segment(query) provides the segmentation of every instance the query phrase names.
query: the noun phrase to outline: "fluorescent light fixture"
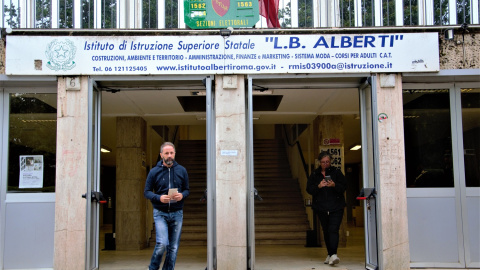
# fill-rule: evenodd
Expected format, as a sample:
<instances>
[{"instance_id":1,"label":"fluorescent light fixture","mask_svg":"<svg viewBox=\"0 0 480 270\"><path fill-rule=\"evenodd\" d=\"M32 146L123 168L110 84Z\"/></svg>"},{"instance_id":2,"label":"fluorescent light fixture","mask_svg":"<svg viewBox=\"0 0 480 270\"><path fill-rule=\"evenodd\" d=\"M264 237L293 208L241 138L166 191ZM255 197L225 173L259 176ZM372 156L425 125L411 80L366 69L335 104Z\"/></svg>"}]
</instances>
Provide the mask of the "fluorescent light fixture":
<instances>
[{"instance_id":1,"label":"fluorescent light fixture","mask_svg":"<svg viewBox=\"0 0 480 270\"><path fill-rule=\"evenodd\" d=\"M105 146L101 146L100 152L101 151L103 153L110 153L111 151L111 149Z\"/></svg>"},{"instance_id":2,"label":"fluorescent light fixture","mask_svg":"<svg viewBox=\"0 0 480 270\"><path fill-rule=\"evenodd\" d=\"M358 150L361 148L361 145L357 145L353 146L349 149L353 151Z\"/></svg>"},{"instance_id":3,"label":"fluorescent light fixture","mask_svg":"<svg viewBox=\"0 0 480 270\"><path fill-rule=\"evenodd\" d=\"M206 116L197 115L196 118L196 119L200 121L204 121L206 120ZM254 116L253 115L252 120L259 120L260 118L260 116Z\"/></svg>"},{"instance_id":4,"label":"fluorescent light fixture","mask_svg":"<svg viewBox=\"0 0 480 270\"><path fill-rule=\"evenodd\" d=\"M271 95L273 94L273 90L253 90L252 93L252 95ZM193 96L206 96L206 91L198 90L194 90L196 91L190 91L190 95Z\"/></svg>"}]
</instances>

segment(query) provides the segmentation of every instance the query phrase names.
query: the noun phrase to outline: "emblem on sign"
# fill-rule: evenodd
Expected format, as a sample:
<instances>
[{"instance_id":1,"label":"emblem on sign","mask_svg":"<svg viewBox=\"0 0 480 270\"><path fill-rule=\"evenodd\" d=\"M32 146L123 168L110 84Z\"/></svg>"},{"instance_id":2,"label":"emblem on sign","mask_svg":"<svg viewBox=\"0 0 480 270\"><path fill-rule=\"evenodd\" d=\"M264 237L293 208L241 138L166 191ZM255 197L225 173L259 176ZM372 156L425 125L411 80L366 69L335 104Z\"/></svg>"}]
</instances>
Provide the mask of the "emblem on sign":
<instances>
[{"instance_id":1,"label":"emblem on sign","mask_svg":"<svg viewBox=\"0 0 480 270\"><path fill-rule=\"evenodd\" d=\"M55 39L47 45L45 53L46 56L49 61L48 61L46 66L51 69L56 71L61 70L65 71L70 70L76 66L75 62L73 60L75 57L76 52L76 48L72 41L68 40L64 41L59 41Z\"/></svg>"},{"instance_id":2,"label":"emblem on sign","mask_svg":"<svg viewBox=\"0 0 480 270\"><path fill-rule=\"evenodd\" d=\"M213 8L216 13L217 14L222 17L226 14L230 7L230 0L212 0L212 4Z\"/></svg>"}]
</instances>

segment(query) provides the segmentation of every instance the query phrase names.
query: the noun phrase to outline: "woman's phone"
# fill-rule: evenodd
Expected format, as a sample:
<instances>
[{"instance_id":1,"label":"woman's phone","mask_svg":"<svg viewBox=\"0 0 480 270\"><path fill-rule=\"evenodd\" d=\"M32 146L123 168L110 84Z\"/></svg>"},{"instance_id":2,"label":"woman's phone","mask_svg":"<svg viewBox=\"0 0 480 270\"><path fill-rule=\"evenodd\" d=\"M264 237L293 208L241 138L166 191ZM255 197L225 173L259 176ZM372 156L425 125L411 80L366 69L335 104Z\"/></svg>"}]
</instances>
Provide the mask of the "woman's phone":
<instances>
[{"instance_id":1,"label":"woman's phone","mask_svg":"<svg viewBox=\"0 0 480 270\"><path fill-rule=\"evenodd\" d=\"M325 175L325 181L328 181L326 182L331 181L332 181L332 180L331 176L327 175L326 177Z\"/></svg>"}]
</instances>

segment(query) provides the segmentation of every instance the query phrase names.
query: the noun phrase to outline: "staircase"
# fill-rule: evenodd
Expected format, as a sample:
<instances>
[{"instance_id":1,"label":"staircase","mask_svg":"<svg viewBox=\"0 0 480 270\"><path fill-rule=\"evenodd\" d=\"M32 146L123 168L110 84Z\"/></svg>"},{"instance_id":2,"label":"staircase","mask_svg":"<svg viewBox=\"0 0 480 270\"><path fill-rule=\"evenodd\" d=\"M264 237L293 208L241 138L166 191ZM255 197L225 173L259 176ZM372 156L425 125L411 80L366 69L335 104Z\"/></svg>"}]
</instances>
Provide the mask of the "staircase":
<instances>
[{"instance_id":1,"label":"staircase","mask_svg":"<svg viewBox=\"0 0 480 270\"><path fill-rule=\"evenodd\" d=\"M285 147L281 140L254 140L254 167L255 187L263 200L255 202L255 209L256 245L306 245L306 232L309 228L302 197L297 182L292 178ZM206 201L201 202L206 186L206 141L194 140L178 142L176 159L178 163L184 166L189 174L190 186L190 195L185 203L183 227L181 241L181 245L207 245L207 208ZM153 231L150 246L155 246L155 236Z\"/></svg>"},{"instance_id":2,"label":"staircase","mask_svg":"<svg viewBox=\"0 0 480 270\"><path fill-rule=\"evenodd\" d=\"M306 232L309 228L303 200L298 183L292 176L284 143L280 140L254 140L254 186L264 201L255 201L255 241L257 245L305 245L306 241Z\"/></svg>"}]
</instances>

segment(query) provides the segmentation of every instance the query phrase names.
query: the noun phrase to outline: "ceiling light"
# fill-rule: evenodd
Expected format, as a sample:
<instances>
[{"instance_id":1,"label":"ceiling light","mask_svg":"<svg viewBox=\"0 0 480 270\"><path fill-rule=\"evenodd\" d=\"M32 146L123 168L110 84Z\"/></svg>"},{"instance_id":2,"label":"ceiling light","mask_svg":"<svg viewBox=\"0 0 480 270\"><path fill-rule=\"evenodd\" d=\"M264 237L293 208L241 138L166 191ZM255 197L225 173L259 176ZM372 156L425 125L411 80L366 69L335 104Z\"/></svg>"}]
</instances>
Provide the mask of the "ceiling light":
<instances>
[{"instance_id":1,"label":"ceiling light","mask_svg":"<svg viewBox=\"0 0 480 270\"><path fill-rule=\"evenodd\" d=\"M355 151L360 149L361 147L361 145L355 145L351 147L350 150Z\"/></svg>"},{"instance_id":2,"label":"ceiling light","mask_svg":"<svg viewBox=\"0 0 480 270\"><path fill-rule=\"evenodd\" d=\"M110 153L111 151L111 149L105 146L101 146L100 152L101 151L103 153Z\"/></svg>"}]
</instances>

